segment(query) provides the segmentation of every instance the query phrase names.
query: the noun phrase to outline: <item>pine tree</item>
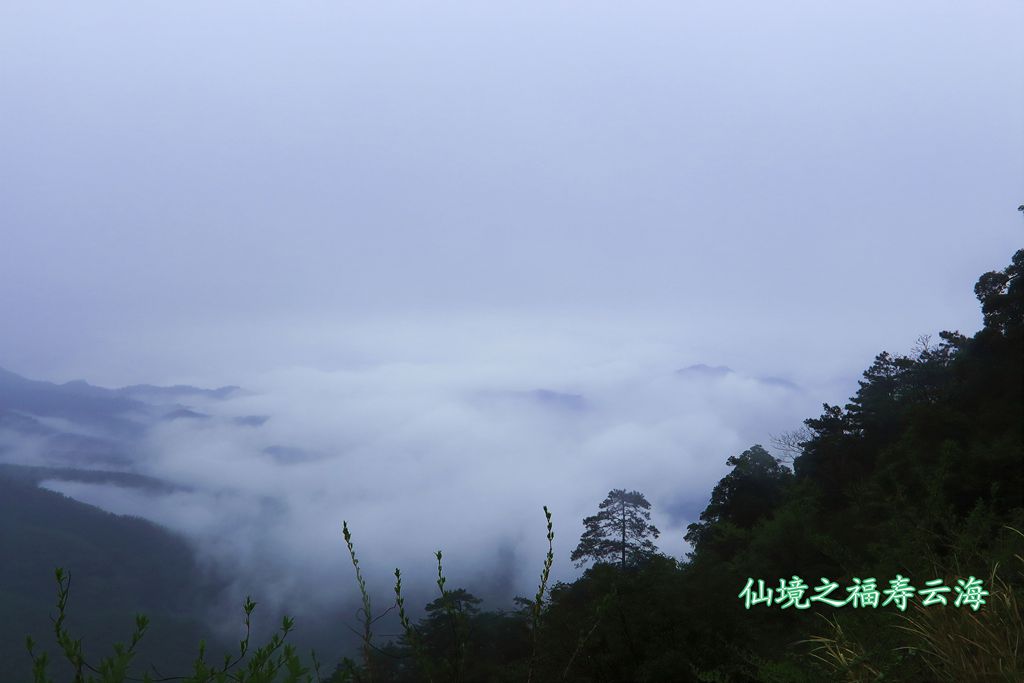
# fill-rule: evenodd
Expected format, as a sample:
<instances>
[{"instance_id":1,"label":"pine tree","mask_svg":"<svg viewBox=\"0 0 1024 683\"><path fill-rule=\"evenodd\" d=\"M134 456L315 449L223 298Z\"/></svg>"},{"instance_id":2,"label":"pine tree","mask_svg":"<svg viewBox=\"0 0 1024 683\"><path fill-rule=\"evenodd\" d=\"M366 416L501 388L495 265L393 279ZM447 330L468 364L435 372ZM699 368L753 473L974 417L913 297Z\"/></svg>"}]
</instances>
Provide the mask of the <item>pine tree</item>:
<instances>
[{"instance_id":1,"label":"pine tree","mask_svg":"<svg viewBox=\"0 0 1024 683\"><path fill-rule=\"evenodd\" d=\"M623 569L628 562L635 563L657 552L651 538L658 538L660 531L650 522L650 504L640 492L616 489L609 492L608 496L600 505L600 513L584 519L585 530L576 549L572 552L571 559L580 567L589 559L599 562L611 562L617 560Z\"/></svg>"}]
</instances>

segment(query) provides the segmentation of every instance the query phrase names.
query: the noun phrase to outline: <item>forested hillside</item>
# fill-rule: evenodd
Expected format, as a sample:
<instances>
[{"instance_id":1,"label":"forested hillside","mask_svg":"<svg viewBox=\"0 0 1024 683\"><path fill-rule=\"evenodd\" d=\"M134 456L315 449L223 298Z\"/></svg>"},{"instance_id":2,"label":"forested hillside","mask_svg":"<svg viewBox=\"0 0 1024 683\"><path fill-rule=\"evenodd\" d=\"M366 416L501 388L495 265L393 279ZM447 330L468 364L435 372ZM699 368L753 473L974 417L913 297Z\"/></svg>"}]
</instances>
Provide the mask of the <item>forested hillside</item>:
<instances>
[{"instance_id":1,"label":"forested hillside","mask_svg":"<svg viewBox=\"0 0 1024 683\"><path fill-rule=\"evenodd\" d=\"M211 635L199 620L216 588L194 564L192 549L181 539L148 521L114 515L36 486L44 468L0 467L0 624L0 682L31 680L31 661L25 649L25 637L30 634L44 643L52 639L53 625L50 619L55 593L54 568L66 567L73 578L69 626L84 638L83 649L92 661L108 650L111 643L128 638L135 614L142 611L153 618L151 638L140 645L140 658L157 665L160 670L175 670L192 661L199 638ZM68 672L59 662L54 672Z\"/></svg>"},{"instance_id":2,"label":"forested hillside","mask_svg":"<svg viewBox=\"0 0 1024 683\"><path fill-rule=\"evenodd\" d=\"M334 680L387 681L919 681L1024 680L1024 628L1019 607L1024 580L1024 446L1022 439L1024 330L1024 252L1020 250L1005 270L984 274L975 286L985 324L973 337L946 331L935 341L921 339L911 354L879 353L847 405L829 405L781 442L792 453L791 468L757 444L727 459L733 470L716 486L700 519L686 529L661 529L661 534L685 534L694 551L685 559L664 557L643 542L657 531L643 525L643 496L629 498L640 513L632 530L636 542L615 552L616 536L582 545L578 558L601 557L575 582L542 587L539 596L518 599L505 611L482 611L474 595L444 583L442 558L438 556L439 594L419 623L403 620L400 638L374 637L357 657L334 673ZM180 585L186 572L173 568L182 555L170 545L140 553L131 524L111 521L105 539L118 567L81 564L82 584L130 586L142 557L157 557L169 591ZM0 585L6 600L46 590L52 564L73 564L86 550L71 536L66 515L53 506L39 524L13 527L19 533L37 533L46 550L32 557L40 570L30 586ZM961 591L951 589L947 603L923 606L920 594L906 605L848 601L854 588L875 579L880 592L900 575L920 591L929 581L964 588L957 580L980 579L988 595L984 605L954 604ZM798 578L808 588L790 603L747 604L741 594L750 579L772 586ZM142 586L124 592L106 611L167 608ZM554 562L565 562L579 521L554 517ZM4 520L25 512L42 494L6 485ZM839 608L822 601L799 607L825 579L839 585L832 597L848 602ZM383 613L395 596L372 596L371 618ZM23 616L24 629L42 630L39 614ZM4 657L12 656L11 634L5 632ZM282 668L280 678L241 678L237 680L290 680ZM373 623L347 625L371 633ZM84 604L72 605L72 613L91 611ZM358 528L351 547L358 554ZM538 544L547 543L538 524Z\"/></svg>"}]
</instances>

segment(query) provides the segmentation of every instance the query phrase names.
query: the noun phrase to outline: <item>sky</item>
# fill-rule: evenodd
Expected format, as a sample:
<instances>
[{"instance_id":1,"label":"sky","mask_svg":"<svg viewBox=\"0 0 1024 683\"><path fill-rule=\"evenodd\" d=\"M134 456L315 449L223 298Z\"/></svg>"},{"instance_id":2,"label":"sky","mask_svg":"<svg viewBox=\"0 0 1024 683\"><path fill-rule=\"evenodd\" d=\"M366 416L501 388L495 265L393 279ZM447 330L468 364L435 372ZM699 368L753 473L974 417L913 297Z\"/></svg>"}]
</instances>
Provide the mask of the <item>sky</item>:
<instances>
[{"instance_id":1,"label":"sky","mask_svg":"<svg viewBox=\"0 0 1024 683\"><path fill-rule=\"evenodd\" d=\"M705 502L728 457L815 414L822 402L843 403L877 352L909 350L919 335L981 327L972 287L981 272L1003 268L1021 241L1024 186L1024 6L1019 2L519 2L2 3L0 22L0 366L36 379L118 385L140 383L240 384L255 393L229 408L275 415L259 438L243 430L172 427L151 437L143 470L163 476L245 490L235 516L188 516L184 510L216 510L225 497L153 506L84 489L77 496L151 516L203 538L220 537L225 518L256 526L252 500L288 494L289 521L329 532L346 513L385 538L462 545L476 567L520 545L544 501L561 501L568 536L613 485L642 488L654 499L669 551L682 554L681 526ZM332 455L299 468L256 467L243 455L278 443ZM730 367L733 372L702 380L675 371L697 364ZM452 500L491 509L467 522ZM322 546L322 536L299 535L304 553ZM421 516L427 505L438 512L440 533ZM323 482L330 474L347 482L330 495ZM253 468L241 483L230 467L237 461ZM410 544L391 540L378 550L399 553ZM464 537L494 537L476 552Z\"/></svg>"}]
</instances>

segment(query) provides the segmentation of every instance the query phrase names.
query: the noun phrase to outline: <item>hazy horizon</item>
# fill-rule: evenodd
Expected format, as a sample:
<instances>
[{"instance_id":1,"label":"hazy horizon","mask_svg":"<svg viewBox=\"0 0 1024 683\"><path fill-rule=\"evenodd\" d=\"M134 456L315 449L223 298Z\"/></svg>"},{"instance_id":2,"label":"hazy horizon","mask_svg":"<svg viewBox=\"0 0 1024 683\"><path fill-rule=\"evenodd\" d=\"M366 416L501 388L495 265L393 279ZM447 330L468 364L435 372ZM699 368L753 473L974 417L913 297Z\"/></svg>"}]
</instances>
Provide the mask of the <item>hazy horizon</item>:
<instances>
[{"instance_id":1,"label":"hazy horizon","mask_svg":"<svg viewBox=\"0 0 1024 683\"><path fill-rule=\"evenodd\" d=\"M971 334L982 325L972 286L983 272L1002 269L1021 242L1024 165L1024 53L1020 2L964 3L653 3L343 4L318 2L258 8L234 1L214 5L34 4L0 7L0 317L0 366L32 379L116 387L134 384L240 385L253 393L225 401L195 400L213 419L157 422L136 442L131 470L196 488L155 497L91 483L51 482L49 487L113 511L142 515L189 535L211 557L280 596L300 595L314 584L350 598L339 525L351 522L374 588L384 594L394 565L427 586L433 549L445 548L457 584L477 580L525 595L545 553L542 504L555 511L557 578L574 575L568 558L582 527L610 488L639 488L652 502L664 552L682 557L685 526L700 514L729 457L819 414L822 402L844 404L878 351L908 352L918 337L952 328ZM18 436L2 461L47 462L37 444ZM270 416L258 428L231 421L246 415ZM701 363L733 372L678 374ZM260 565L253 559L274 546L288 551Z\"/></svg>"}]
</instances>

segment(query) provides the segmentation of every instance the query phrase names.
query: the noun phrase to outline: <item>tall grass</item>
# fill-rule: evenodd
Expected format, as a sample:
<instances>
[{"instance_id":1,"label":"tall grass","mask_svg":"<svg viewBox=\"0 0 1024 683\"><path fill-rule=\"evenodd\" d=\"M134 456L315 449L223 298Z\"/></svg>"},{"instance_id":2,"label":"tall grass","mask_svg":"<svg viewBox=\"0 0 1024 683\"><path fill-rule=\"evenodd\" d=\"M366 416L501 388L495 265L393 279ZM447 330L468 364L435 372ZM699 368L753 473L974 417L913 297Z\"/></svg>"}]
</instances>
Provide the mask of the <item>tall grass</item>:
<instances>
[{"instance_id":1,"label":"tall grass","mask_svg":"<svg viewBox=\"0 0 1024 683\"><path fill-rule=\"evenodd\" d=\"M911 616L900 615L906 624L895 626L911 635L913 644L905 647L915 649L937 682L1002 681L1024 681L1024 616L1021 611L1018 594L1014 587L997 575L998 567L993 570L988 584L991 588L986 605L977 612L965 609L931 609L915 604L915 613Z\"/></svg>"},{"instance_id":2,"label":"tall grass","mask_svg":"<svg viewBox=\"0 0 1024 683\"><path fill-rule=\"evenodd\" d=\"M365 679L368 683L372 683L373 675L372 641L373 637L372 627L375 620L372 615L371 602L353 545L352 536L346 521L343 521L343 536L350 556L350 560L355 570L356 579L363 605L357 613L363 624L363 631L360 635L362 645Z\"/></svg>"},{"instance_id":3,"label":"tall grass","mask_svg":"<svg viewBox=\"0 0 1024 683\"><path fill-rule=\"evenodd\" d=\"M1015 558L1020 562L1017 581L1011 582L1000 576L998 564L992 569L987 586L990 593L979 610L946 606L924 606L918 602L913 603L913 613L896 615L897 622L890 627L903 634L905 642L894 649L895 660L913 657L928 673L928 680L938 683L1024 682L1024 613L1021 608L1020 593L1024 577L1024 556L1016 553ZM829 620L829 632L806 641L815 645L809 655L827 665L838 679L854 683L886 679L885 665L872 656L864 644L849 636L836 620Z\"/></svg>"},{"instance_id":4,"label":"tall grass","mask_svg":"<svg viewBox=\"0 0 1024 683\"><path fill-rule=\"evenodd\" d=\"M527 673L527 683L533 681L534 669L536 663L541 614L544 596L547 590L547 586L554 557L553 550L553 541L554 537L552 519L552 515L545 505L544 510L547 528L548 551L544 562L537 594L532 605L531 652Z\"/></svg>"}]
</instances>

